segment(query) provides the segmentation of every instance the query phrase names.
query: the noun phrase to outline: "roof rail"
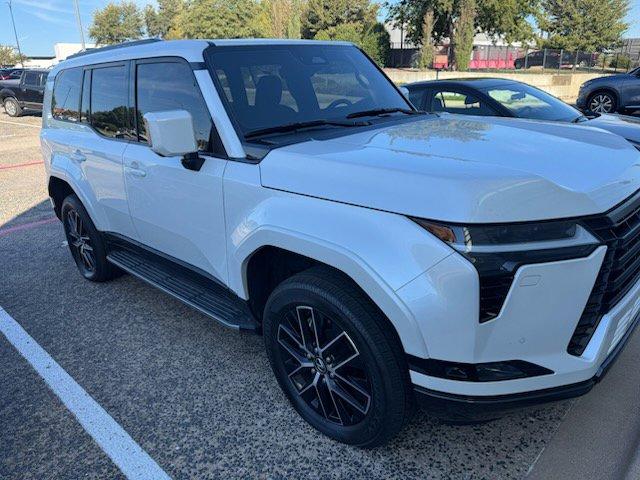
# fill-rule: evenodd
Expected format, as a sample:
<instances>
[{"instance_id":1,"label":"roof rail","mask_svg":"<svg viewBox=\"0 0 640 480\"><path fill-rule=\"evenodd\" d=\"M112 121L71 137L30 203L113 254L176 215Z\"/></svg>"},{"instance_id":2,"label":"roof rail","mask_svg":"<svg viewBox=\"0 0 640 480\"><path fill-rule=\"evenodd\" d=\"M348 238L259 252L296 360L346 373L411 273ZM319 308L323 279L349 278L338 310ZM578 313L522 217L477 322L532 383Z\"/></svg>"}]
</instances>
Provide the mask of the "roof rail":
<instances>
[{"instance_id":1,"label":"roof rail","mask_svg":"<svg viewBox=\"0 0 640 480\"><path fill-rule=\"evenodd\" d=\"M104 47L88 49L71 55L65 58L70 59L101 52L107 51L114 50L127 47L159 42L163 40L157 38L150 38L148 39L138 40L120 43L120 44L106 46Z\"/></svg>"}]
</instances>

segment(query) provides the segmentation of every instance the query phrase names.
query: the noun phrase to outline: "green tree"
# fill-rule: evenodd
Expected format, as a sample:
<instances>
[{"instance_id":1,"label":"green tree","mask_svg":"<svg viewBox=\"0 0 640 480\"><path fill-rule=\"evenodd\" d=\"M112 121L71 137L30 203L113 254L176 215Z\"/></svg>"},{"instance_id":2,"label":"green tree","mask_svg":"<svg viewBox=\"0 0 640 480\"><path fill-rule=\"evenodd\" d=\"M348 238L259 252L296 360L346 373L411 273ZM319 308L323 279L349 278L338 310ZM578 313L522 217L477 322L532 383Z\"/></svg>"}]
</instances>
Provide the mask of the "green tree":
<instances>
[{"instance_id":1,"label":"green tree","mask_svg":"<svg viewBox=\"0 0 640 480\"><path fill-rule=\"evenodd\" d=\"M150 37L168 38L172 38L171 31L175 28L178 15L185 7L185 0L158 0L158 5L157 9L151 5L147 5L144 11L144 16L147 33Z\"/></svg>"},{"instance_id":2,"label":"green tree","mask_svg":"<svg viewBox=\"0 0 640 480\"><path fill-rule=\"evenodd\" d=\"M619 42L628 25L624 20L629 10L629 0L543 0L541 13L538 19L539 27L550 35L543 43L545 47L569 50L598 51L613 47Z\"/></svg>"},{"instance_id":3,"label":"green tree","mask_svg":"<svg viewBox=\"0 0 640 480\"><path fill-rule=\"evenodd\" d=\"M459 0L459 8L457 20L453 35L454 42L453 45L453 51L456 69L465 72L468 68L473 47L473 41L475 33L476 11L476 0Z\"/></svg>"},{"instance_id":4,"label":"green tree","mask_svg":"<svg viewBox=\"0 0 640 480\"><path fill-rule=\"evenodd\" d=\"M0 65L8 65L12 66L22 62L27 59L24 56L21 58L17 50L13 46L5 45L0 45Z\"/></svg>"},{"instance_id":5,"label":"green tree","mask_svg":"<svg viewBox=\"0 0 640 480\"><path fill-rule=\"evenodd\" d=\"M318 32L344 24L362 25L366 27L372 27L376 22L376 18L378 9L378 5L373 3L369 0L308 0L308 4L302 17L302 37L310 39L315 37Z\"/></svg>"},{"instance_id":6,"label":"green tree","mask_svg":"<svg viewBox=\"0 0 640 480\"><path fill-rule=\"evenodd\" d=\"M451 63L466 62L461 58L471 51L474 31L482 31L495 36L500 36L509 42L529 40L535 38L534 28L528 20L539 11L539 0L476 0L472 2L468 0L401 0L396 3L388 4L388 19L397 24L402 23L406 28L408 41L422 45L424 58L420 60L421 65L430 63L430 44L449 38L454 48Z\"/></svg>"},{"instance_id":7,"label":"green tree","mask_svg":"<svg viewBox=\"0 0 640 480\"><path fill-rule=\"evenodd\" d=\"M389 49L389 34L381 23L376 23L368 27L362 24L356 23L344 23L324 29L318 32L314 38L318 40L332 40L349 41L359 46L374 60L383 67L388 57Z\"/></svg>"},{"instance_id":8,"label":"green tree","mask_svg":"<svg viewBox=\"0 0 640 480\"><path fill-rule=\"evenodd\" d=\"M143 14L133 1L123 1L120 3L110 3L102 9L98 10L94 13L93 22L89 30L89 35L94 39L97 44L107 45L120 43L126 41L140 39L143 35Z\"/></svg>"},{"instance_id":9,"label":"green tree","mask_svg":"<svg viewBox=\"0 0 640 480\"><path fill-rule=\"evenodd\" d=\"M269 37L280 38L301 38L301 17L304 6L302 0L264 0L261 2L265 12L269 26Z\"/></svg>"},{"instance_id":10,"label":"green tree","mask_svg":"<svg viewBox=\"0 0 640 480\"><path fill-rule=\"evenodd\" d=\"M263 6L256 0L191 0L178 17L176 32L185 38L231 38L264 37L269 34L264 23Z\"/></svg>"}]
</instances>

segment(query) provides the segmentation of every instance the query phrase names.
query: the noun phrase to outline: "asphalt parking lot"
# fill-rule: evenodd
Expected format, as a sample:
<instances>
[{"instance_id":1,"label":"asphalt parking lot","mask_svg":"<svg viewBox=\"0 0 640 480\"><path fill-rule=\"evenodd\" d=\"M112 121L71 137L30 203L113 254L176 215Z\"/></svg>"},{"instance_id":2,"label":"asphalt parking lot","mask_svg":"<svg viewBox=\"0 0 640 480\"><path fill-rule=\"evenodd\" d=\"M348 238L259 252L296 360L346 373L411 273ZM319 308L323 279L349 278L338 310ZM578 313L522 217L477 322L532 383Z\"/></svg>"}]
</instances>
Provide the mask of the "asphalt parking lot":
<instances>
[{"instance_id":1,"label":"asphalt parking lot","mask_svg":"<svg viewBox=\"0 0 640 480\"><path fill-rule=\"evenodd\" d=\"M13 119L2 113L0 117L0 305L155 463L171 478L358 479L517 479L526 478L640 478L637 449L640 438L640 369L636 368L640 350L640 337L636 334L607 378L587 397L514 414L490 423L466 426L445 425L419 411L408 428L388 446L366 451L335 443L312 430L289 406L271 373L260 336L234 333L129 275L101 285L82 280L66 248L61 224L54 218L48 200L38 140L40 117L30 116ZM0 479L35 479L124 478L124 474L78 419L78 413L66 405L4 335L0 334Z\"/></svg>"}]
</instances>

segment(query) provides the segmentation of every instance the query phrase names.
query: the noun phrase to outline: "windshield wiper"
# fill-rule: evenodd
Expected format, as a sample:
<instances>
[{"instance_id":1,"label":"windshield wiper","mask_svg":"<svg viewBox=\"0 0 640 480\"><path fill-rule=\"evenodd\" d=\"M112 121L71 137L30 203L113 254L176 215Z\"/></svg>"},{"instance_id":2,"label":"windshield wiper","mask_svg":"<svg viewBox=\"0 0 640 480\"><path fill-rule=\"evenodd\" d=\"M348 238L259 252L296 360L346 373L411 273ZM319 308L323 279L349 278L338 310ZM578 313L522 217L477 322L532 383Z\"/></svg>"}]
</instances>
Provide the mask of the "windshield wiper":
<instances>
[{"instance_id":1,"label":"windshield wiper","mask_svg":"<svg viewBox=\"0 0 640 480\"><path fill-rule=\"evenodd\" d=\"M311 120L313 121L298 122L253 130L248 132L244 136L246 139L258 137L264 135L275 133L282 133L293 132L302 129L323 126L333 126L350 127L367 126L371 124L370 122L349 122L334 120L336 121L328 120Z\"/></svg>"},{"instance_id":2,"label":"windshield wiper","mask_svg":"<svg viewBox=\"0 0 640 480\"><path fill-rule=\"evenodd\" d=\"M394 113L402 113L412 115L421 114L425 113L420 111L416 110L401 108L380 108L374 109L351 113L345 117L349 119L367 116L377 116L385 114Z\"/></svg>"}]
</instances>

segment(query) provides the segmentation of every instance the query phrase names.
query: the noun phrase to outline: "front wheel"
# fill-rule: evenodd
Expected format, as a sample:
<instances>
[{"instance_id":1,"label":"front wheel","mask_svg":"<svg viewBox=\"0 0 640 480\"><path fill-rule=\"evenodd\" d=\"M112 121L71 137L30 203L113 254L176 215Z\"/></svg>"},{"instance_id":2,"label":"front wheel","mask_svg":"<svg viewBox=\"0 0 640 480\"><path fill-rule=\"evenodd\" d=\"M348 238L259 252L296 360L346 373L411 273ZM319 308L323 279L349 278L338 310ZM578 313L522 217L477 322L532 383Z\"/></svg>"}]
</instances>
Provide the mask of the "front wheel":
<instances>
[{"instance_id":1,"label":"front wheel","mask_svg":"<svg viewBox=\"0 0 640 480\"><path fill-rule=\"evenodd\" d=\"M272 368L281 387L296 410L308 423L331 438L349 444L365 447L372 447L385 443L401 429L412 411L412 396L407 368L399 341L382 315L349 279L327 268L317 267L293 276L277 287L268 300L263 320L263 328L266 347Z\"/></svg>"},{"instance_id":2,"label":"front wheel","mask_svg":"<svg viewBox=\"0 0 640 480\"><path fill-rule=\"evenodd\" d=\"M605 92L597 92L590 96L587 106L591 112L602 114L614 113L617 109L617 103L615 97L611 93Z\"/></svg>"},{"instance_id":3,"label":"front wheel","mask_svg":"<svg viewBox=\"0 0 640 480\"><path fill-rule=\"evenodd\" d=\"M22 109L16 99L11 97L7 97L3 103L5 111L9 116L14 117L19 117L22 113Z\"/></svg>"}]
</instances>

